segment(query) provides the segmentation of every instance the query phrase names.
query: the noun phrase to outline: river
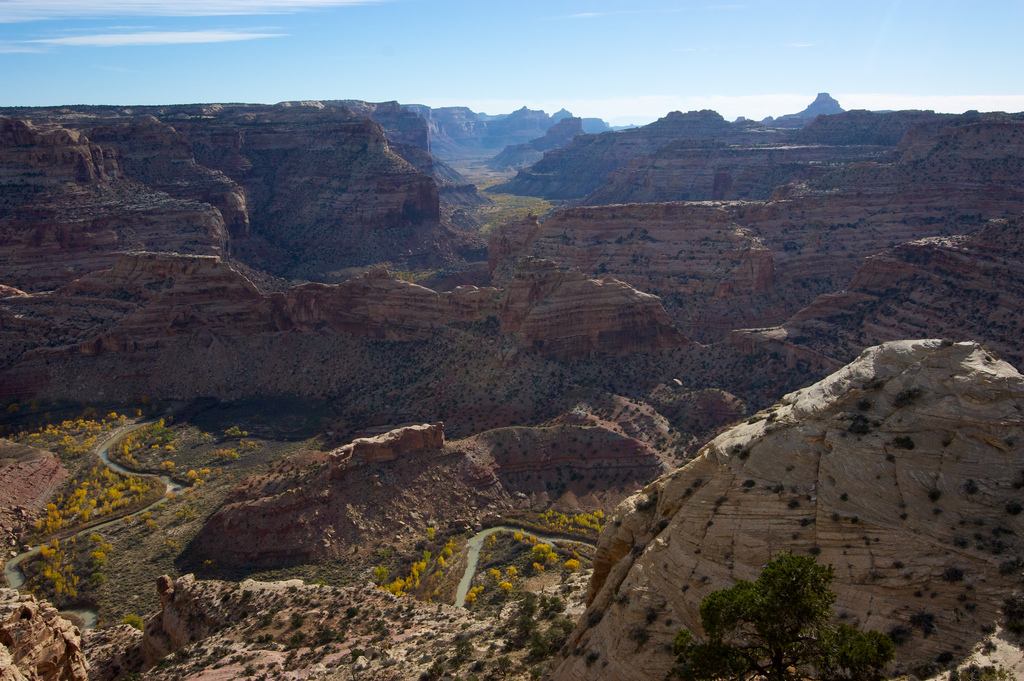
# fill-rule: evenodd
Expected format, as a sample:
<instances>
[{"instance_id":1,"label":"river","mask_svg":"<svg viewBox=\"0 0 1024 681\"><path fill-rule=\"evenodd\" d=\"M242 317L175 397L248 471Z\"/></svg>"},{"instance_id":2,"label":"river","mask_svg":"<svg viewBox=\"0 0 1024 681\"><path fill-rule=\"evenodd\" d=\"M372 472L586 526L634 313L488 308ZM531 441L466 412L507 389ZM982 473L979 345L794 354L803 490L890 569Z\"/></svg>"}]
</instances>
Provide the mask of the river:
<instances>
[{"instance_id":1,"label":"river","mask_svg":"<svg viewBox=\"0 0 1024 681\"><path fill-rule=\"evenodd\" d=\"M579 540L550 536L511 526L499 525L481 531L468 540L468 546L467 567L459 583L454 604L464 608L465 598L469 590L477 568L484 540L492 535L502 531L515 532L521 532L525 536L535 536L539 541L552 542L564 542L575 543L593 547L594 545Z\"/></svg>"},{"instance_id":2,"label":"river","mask_svg":"<svg viewBox=\"0 0 1024 681\"><path fill-rule=\"evenodd\" d=\"M151 420L118 429L99 448L98 455L103 464L115 472L128 476L136 476L140 473L129 470L110 460L108 454L109 447L121 437L140 428L150 425ZM42 549L40 544L14 557L4 565L4 574L11 588L19 589L24 585L25 577L20 567L22 561L37 554ZM180 492L184 486L172 481L167 475L157 476L166 485L165 496L144 508L131 513L143 513L164 502L167 494ZM82 608L64 611L79 616L84 620L86 629L94 628L98 621L98 614L94 609ZM74 535L75 538L99 531L116 523L130 513L125 513L109 520L82 530Z\"/></svg>"},{"instance_id":3,"label":"river","mask_svg":"<svg viewBox=\"0 0 1024 681\"><path fill-rule=\"evenodd\" d=\"M532 536L541 541L550 542L560 541L593 546L587 542L542 534L512 526L499 525L481 531L468 540L467 566L458 586L456 594L455 604L464 607L465 596L468 592L477 568L484 540L500 531L521 532L526 536ZM108 450L111 445L124 435L146 426L153 422L146 422L119 429L101 445L98 451L99 459L108 467L119 474L131 476L140 474L125 468L109 459ZM4 574L11 588L19 589L24 585L25 577L20 567L21 562L41 551L41 545L33 547L9 560L4 566ZM83 608L65 611L79 616L84 620L86 629L95 628L98 620L98 613L92 609ZM126 513L110 520L87 528L75 534L75 538L93 533L117 523ZM157 476L166 486L165 498L167 493L176 493L183 489L181 485L172 481L168 476L161 475ZM161 499L133 513L143 513L165 501Z\"/></svg>"}]
</instances>

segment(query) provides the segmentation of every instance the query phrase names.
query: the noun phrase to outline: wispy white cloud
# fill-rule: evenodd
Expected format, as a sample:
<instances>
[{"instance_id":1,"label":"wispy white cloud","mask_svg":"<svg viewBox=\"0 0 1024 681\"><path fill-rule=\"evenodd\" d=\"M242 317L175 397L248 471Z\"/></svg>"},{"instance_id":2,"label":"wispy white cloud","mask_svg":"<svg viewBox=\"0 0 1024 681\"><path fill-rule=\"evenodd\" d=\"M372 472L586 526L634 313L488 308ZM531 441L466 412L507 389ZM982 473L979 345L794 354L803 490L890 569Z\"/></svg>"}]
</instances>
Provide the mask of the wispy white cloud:
<instances>
[{"instance_id":1,"label":"wispy white cloud","mask_svg":"<svg viewBox=\"0 0 1024 681\"><path fill-rule=\"evenodd\" d=\"M87 2L80 0L0 0L0 23L9 23L49 19L114 16L216 16L274 14L287 13L339 6L378 3L388 0L91 0Z\"/></svg>"},{"instance_id":2,"label":"wispy white cloud","mask_svg":"<svg viewBox=\"0 0 1024 681\"><path fill-rule=\"evenodd\" d=\"M37 53L45 51L42 47L29 45L24 43L15 41L0 41L0 54L29 53Z\"/></svg>"},{"instance_id":3,"label":"wispy white cloud","mask_svg":"<svg viewBox=\"0 0 1024 681\"><path fill-rule=\"evenodd\" d=\"M626 15L647 14L659 14L678 13L684 11L681 9L669 9L665 10L625 10L602 12L587 12L568 15L561 18L578 19L586 19L603 17L608 16Z\"/></svg>"},{"instance_id":4,"label":"wispy white cloud","mask_svg":"<svg viewBox=\"0 0 1024 681\"><path fill-rule=\"evenodd\" d=\"M67 36L63 37L30 40L26 43L56 46L115 47L126 46L147 46L231 42L286 36L282 33L259 33L241 30L218 29L182 31L158 31L127 33L115 33Z\"/></svg>"},{"instance_id":5,"label":"wispy white cloud","mask_svg":"<svg viewBox=\"0 0 1024 681\"><path fill-rule=\"evenodd\" d=\"M803 48L814 47L816 43L806 43L796 42L794 43L789 43L785 44L786 47L797 48Z\"/></svg>"}]
</instances>

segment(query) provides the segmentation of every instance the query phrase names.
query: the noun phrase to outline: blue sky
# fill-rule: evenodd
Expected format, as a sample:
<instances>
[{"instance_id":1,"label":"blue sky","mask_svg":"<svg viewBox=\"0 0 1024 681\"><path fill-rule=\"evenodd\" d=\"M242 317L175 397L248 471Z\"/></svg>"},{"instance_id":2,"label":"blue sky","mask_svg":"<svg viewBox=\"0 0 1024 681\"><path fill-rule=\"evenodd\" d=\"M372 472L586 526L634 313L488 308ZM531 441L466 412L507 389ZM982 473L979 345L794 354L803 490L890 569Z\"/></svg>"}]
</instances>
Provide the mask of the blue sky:
<instances>
[{"instance_id":1,"label":"blue sky","mask_svg":"<svg viewBox=\"0 0 1024 681\"><path fill-rule=\"evenodd\" d=\"M244 101L269 103L300 99L360 99L446 106L459 104L490 113L504 113L525 105L552 113L559 108L620 123L649 121L673 110L714 108L730 119L740 115L756 118L799 111L820 91L829 91L846 108L931 108L941 111L1024 110L1024 2L941 0L708 0L704 2L653 0L391 0L356 2L345 0L0 0L0 105L147 104Z\"/></svg>"}]
</instances>

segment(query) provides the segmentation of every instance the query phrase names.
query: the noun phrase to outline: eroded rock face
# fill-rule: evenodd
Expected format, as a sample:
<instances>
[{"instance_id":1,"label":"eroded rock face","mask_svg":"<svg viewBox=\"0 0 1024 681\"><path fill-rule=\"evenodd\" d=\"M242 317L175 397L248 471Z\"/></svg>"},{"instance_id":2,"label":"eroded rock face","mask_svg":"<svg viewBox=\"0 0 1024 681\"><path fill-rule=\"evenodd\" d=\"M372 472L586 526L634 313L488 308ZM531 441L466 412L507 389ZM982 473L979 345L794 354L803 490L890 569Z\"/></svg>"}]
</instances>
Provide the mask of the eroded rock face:
<instances>
[{"instance_id":1,"label":"eroded rock face","mask_svg":"<svg viewBox=\"0 0 1024 681\"><path fill-rule=\"evenodd\" d=\"M1020 217L992 222L974 234L964 236L927 238L906 243L866 259L846 290L821 296L778 328L737 331L737 339L762 349L775 344L784 352L818 354L838 363L848 360L867 346L891 340L929 333L955 339L978 338L1017 367L1024 366L1024 358L1019 341L1024 330L1019 312L1024 302L1021 273L1024 269L1024 219Z\"/></svg>"},{"instance_id":2,"label":"eroded rock face","mask_svg":"<svg viewBox=\"0 0 1024 681\"><path fill-rule=\"evenodd\" d=\"M443 423L410 426L393 430L379 436L368 438L359 438L329 454L330 478L337 479L343 477L345 473L354 468L368 464L392 461L406 455L441 450L444 446L444 428Z\"/></svg>"},{"instance_id":3,"label":"eroded rock face","mask_svg":"<svg viewBox=\"0 0 1024 681\"><path fill-rule=\"evenodd\" d=\"M517 168L527 166L541 159L544 151L561 147L571 142L574 137L584 132L582 119L570 116L562 119L549 128L543 136L526 143L508 146L487 163L491 167L497 169Z\"/></svg>"},{"instance_id":4,"label":"eroded rock face","mask_svg":"<svg viewBox=\"0 0 1024 681\"><path fill-rule=\"evenodd\" d=\"M81 634L78 628L59 616L55 608L45 601L37 601L32 595L24 595L13 589L0 589L0 652L0 677L13 680L28 679L43 681L84 681L88 679L89 667L81 648Z\"/></svg>"},{"instance_id":5,"label":"eroded rock face","mask_svg":"<svg viewBox=\"0 0 1024 681\"><path fill-rule=\"evenodd\" d=\"M24 121L0 117L0 263L0 277L6 284L29 292L54 288L88 272L110 267L125 249L145 249L179 251L187 253L222 254L226 252L228 233L221 213L208 203L179 199L131 180L123 173L116 148L94 144L82 132L50 124L36 126Z\"/></svg>"},{"instance_id":6,"label":"eroded rock face","mask_svg":"<svg viewBox=\"0 0 1024 681\"><path fill-rule=\"evenodd\" d=\"M595 354L621 354L679 346L687 340L674 328L658 297L637 290L625 283L610 277L592 279L577 270L560 270L553 261L525 257L518 263L514 274L508 283L498 306L502 330L515 336L528 347L547 355L567 359L574 359Z\"/></svg>"},{"instance_id":7,"label":"eroded rock face","mask_svg":"<svg viewBox=\"0 0 1024 681\"><path fill-rule=\"evenodd\" d=\"M0 346L5 350L2 367L31 371L26 365L58 357L159 351L179 338L209 348L220 340L284 334L288 332L313 333L325 330L391 340L423 339L444 325L477 320L493 309L496 290L466 286L442 294L392 277L383 267L338 285L307 284L266 295L238 271L218 257L140 252L123 254L110 269L91 273L53 292L30 295L12 295L0 300ZM23 394L27 387L21 379L8 381L5 387L12 395Z\"/></svg>"},{"instance_id":8,"label":"eroded rock face","mask_svg":"<svg viewBox=\"0 0 1024 681\"><path fill-rule=\"evenodd\" d=\"M703 204L667 203L561 209L551 215L541 224L529 219L505 225L492 236L489 246L489 261L497 281L502 282L513 270L516 255L526 255L552 260L562 267L576 268L589 276L611 276L639 290L660 296L672 319L684 335L700 340L713 339L726 335L741 320L751 320L750 327L777 315L783 299L794 294L786 289L777 293L775 256L750 229L740 226L722 206ZM518 285L513 277L506 287L511 290Z\"/></svg>"},{"instance_id":9,"label":"eroded rock face","mask_svg":"<svg viewBox=\"0 0 1024 681\"><path fill-rule=\"evenodd\" d=\"M50 188L21 210L21 221L33 228L57 218L73 218L71 234L98 232L97 225L77 226L83 219L128 220L139 212L208 213L208 218L183 213L181 232L194 232L206 218L220 223L222 243L230 233L234 253L251 265L278 275L336 282L346 277L338 271L388 261L411 267L435 265L457 259L455 249L475 251L482 246L474 235L451 229L468 206L486 202L453 171L430 156L426 124L417 114L392 103L351 102L359 114L339 103L287 102L272 106L232 104L132 107L37 108L2 111L34 121L4 134L0 146L0 176L13 183L35 182L40 164L52 166L47 172L93 188L86 194L101 194L104 201L85 202L82 189ZM197 238L193 235L178 235L179 245L167 247L145 240L150 224L140 219L119 249L171 250L219 254L223 252L184 246ZM396 149L392 149L385 129L370 117L379 118L389 130ZM448 198L442 216L439 184ZM21 281L4 275L3 279L17 286ZM123 188L119 195L101 189Z\"/></svg>"},{"instance_id":10,"label":"eroded rock face","mask_svg":"<svg viewBox=\"0 0 1024 681\"><path fill-rule=\"evenodd\" d=\"M5 546L14 546L24 528L34 516L62 487L69 475L58 457L52 453L29 446L15 443L5 439L0 439L0 538Z\"/></svg>"},{"instance_id":11,"label":"eroded rock face","mask_svg":"<svg viewBox=\"0 0 1024 681\"><path fill-rule=\"evenodd\" d=\"M543 197L549 199L581 199L602 185L609 174L627 164L630 160L654 152L662 146L677 140L700 139L727 140L732 143L770 142L782 139L780 134L757 123L747 122L729 123L716 112L705 110L683 113L676 111L655 122L643 127L620 131L578 136L565 146L547 151L541 159L528 169L521 170L512 180L493 187L490 191Z\"/></svg>"},{"instance_id":12,"label":"eroded rock face","mask_svg":"<svg viewBox=\"0 0 1024 681\"><path fill-rule=\"evenodd\" d=\"M681 626L700 634L699 604L710 592L730 586L738 579L755 579L762 566L781 551L817 555L819 562L836 566L836 610L849 624L887 632L902 626L909 640L897 648L897 662L935 658L942 650L965 650L983 637L982 628L999 620L1003 598L1019 586L1022 522L1016 511L1024 464L1024 442L1020 440L1024 378L978 344L928 340L893 342L866 350L857 360L817 384L787 395L780 403L713 439L689 465L667 474L622 503L600 537L586 613L568 645L570 653L555 664L553 679L662 679L673 663L668 646Z\"/></svg>"}]
</instances>

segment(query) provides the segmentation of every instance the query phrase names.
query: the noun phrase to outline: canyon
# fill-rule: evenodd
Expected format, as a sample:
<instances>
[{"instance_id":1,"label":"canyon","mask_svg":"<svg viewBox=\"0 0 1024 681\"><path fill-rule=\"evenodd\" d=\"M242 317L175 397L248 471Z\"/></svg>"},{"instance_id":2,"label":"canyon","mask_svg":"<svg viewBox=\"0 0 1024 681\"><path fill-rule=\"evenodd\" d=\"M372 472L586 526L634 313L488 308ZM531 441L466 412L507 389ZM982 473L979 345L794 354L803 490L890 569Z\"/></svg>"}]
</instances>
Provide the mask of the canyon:
<instances>
[{"instance_id":1,"label":"canyon","mask_svg":"<svg viewBox=\"0 0 1024 681\"><path fill-rule=\"evenodd\" d=\"M673 112L649 126L611 132L602 122L523 108L508 115L354 100L126 107L0 108L0 429L0 526L7 549L56 540L87 587L79 599L47 591L58 606L98 609L102 628L81 633L39 597L6 593L9 611L32 609L33 634L56 642L26 656L5 640L0 665L9 678L86 678L97 678L233 678L280 672L295 678L408 678L487 671L521 679L663 678L672 666L671 641L682 627L700 637L699 604L709 593L748 578L782 550L835 565L838 619L886 633L898 642L892 675L983 661L1020 674L1019 645L1006 604L1019 591L1020 375L1024 121L1022 114L846 111L823 93L805 112L775 119L727 121L714 111ZM119 462L140 473L170 475L182 491L89 537L43 532L41 522L101 465L82 436L50 437L111 412L159 435ZM452 604L471 538L483 544L472 600ZM541 643L515 632L529 594L556 611L539 616ZM35 589L50 563L25 561ZM513 216L482 229L491 214Z\"/></svg>"}]
</instances>

